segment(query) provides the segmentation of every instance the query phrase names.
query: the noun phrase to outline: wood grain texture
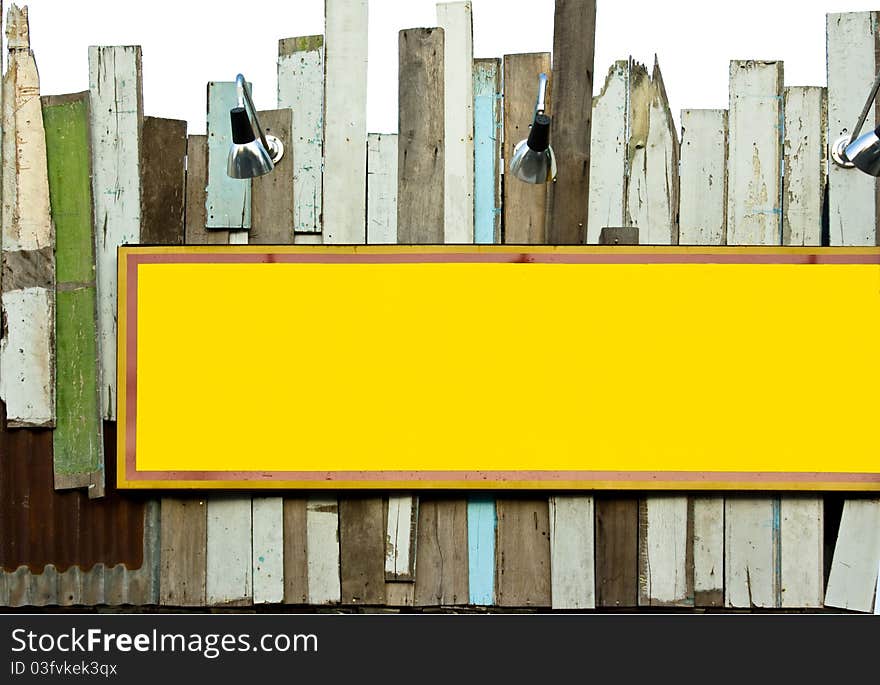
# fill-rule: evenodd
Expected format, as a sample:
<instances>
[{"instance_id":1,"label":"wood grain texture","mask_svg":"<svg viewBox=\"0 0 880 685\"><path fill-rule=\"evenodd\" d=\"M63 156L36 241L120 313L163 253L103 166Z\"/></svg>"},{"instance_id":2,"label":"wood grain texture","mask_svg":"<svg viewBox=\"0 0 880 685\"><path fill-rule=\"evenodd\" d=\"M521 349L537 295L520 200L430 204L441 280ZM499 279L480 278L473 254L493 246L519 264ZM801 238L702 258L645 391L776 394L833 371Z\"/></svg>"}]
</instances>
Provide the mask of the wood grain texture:
<instances>
[{"instance_id":1,"label":"wood grain texture","mask_svg":"<svg viewBox=\"0 0 880 685\"><path fill-rule=\"evenodd\" d=\"M403 244L440 244L444 241L445 164L444 111L444 31L438 28L402 30L399 34L399 136L398 177L398 243Z\"/></svg>"},{"instance_id":2,"label":"wood grain texture","mask_svg":"<svg viewBox=\"0 0 880 685\"><path fill-rule=\"evenodd\" d=\"M285 568L284 557L284 503L282 497L253 497L252 502L252 552L253 598L254 604L277 604L282 602L285 594L284 573Z\"/></svg>"},{"instance_id":3,"label":"wood grain texture","mask_svg":"<svg viewBox=\"0 0 880 685\"><path fill-rule=\"evenodd\" d=\"M781 241L782 190L781 186L783 102L783 62L731 61L730 68L729 158L728 165L728 245L778 245Z\"/></svg>"},{"instance_id":4,"label":"wood grain texture","mask_svg":"<svg viewBox=\"0 0 880 685\"><path fill-rule=\"evenodd\" d=\"M474 60L474 239L477 244L492 244L501 242L501 171L503 162L501 158L502 111L501 81L502 71L500 58Z\"/></svg>"},{"instance_id":5,"label":"wood grain texture","mask_svg":"<svg viewBox=\"0 0 880 685\"><path fill-rule=\"evenodd\" d=\"M3 79L2 139L3 165L2 240L2 309L7 336L0 342L0 395L6 403L7 422L10 427L35 428L54 428L56 419L55 392L55 262L54 258L55 232L51 217L45 131L40 96L40 82L34 55L30 48L27 9L12 5L7 14L8 67Z\"/></svg>"},{"instance_id":6,"label":"wood grain texture","mask_svg":"<svg viewBox=\"0 0 880 685\"><path fill-rule=\"evenodd\" d=\"M420 497L419 510L415 594L414 602L416 606L451 606L468 604L467 515L467 509L465 500Z\"/></svg>"},{"instance_id":7,"label":"wood grain texture","mask_svg":"<svg viewBox=\"0 0 880 685\"><path fill-rule=\"evenodd\" d=\"M785 89L784 100L785 123L784 130L784 156L785 172L783 180L783 244L795 246L820 246L826 182L826 152L827 110L826 89L819 87L791 87Z\"/></svg>"},{"instance_id":8,"label":"wood grain texture","mask_svg":"<svg viewBox=\"0 0 880 685\"><path fill-rule=\"evenodd\" d=\"M503 59L503 81L504 85L503 112L503 157L508 168L516 145L527 137L533 120L540 73L551 74L550 53L506 54ZM547 186L526 184L506 174L504 183L503 202L503 221L504 243L513 245L544 244L547 236L546 229ZM546 102L552 102L553 83L549 83Z\"/></svg>"},{"instance_id":9,"label":"wood grain texture","mask_svg":"<svg viewBox=\"0 0 880 685\"><path fill-rule=\"evenodd\" d=\"M397 244L398 156L398 134L380 134L372 133L368 135L367 186L367 243L372 244Z\"/></svg>"},{"instance_id":10,"label":"wood grain texture","mask_svg":"<svg viewBox=\"0 0 880 685\"><path fill-rule=\"evenodd\" d=\"M596 605L595 589L594 526L594 499L589 497L567 496L550 497L550 532L552 609L557 610L577 610L594 609Z\"/></svg>"},{"instance_id":11,"label":"wood grain texture","mask_svg":"<svg viewBox=\"0 0 880 685\"><path fill-rule=\"evenodd\" d=\"M824 504L823 497L788 495L780 498L780 578L779 603L782 608L791 609L822 608L824 595Z\"/></svg>"},{"instance_id":12,"label":"wood grain texture","mask_svg":"<svg viewBox=\"0 0 880 685\"><path fill-rule=\"evenodd\" d=\"M140 46L91 46L89 50L89 76L94 212L97 241L98 314L102 387L102 414L106 420L115 420L116 412L117 275L117 247L127 244L139 244L141 232L140 162L143 115L141 52Z\"/></svg>"},{"instance_id":13,"label":"wood grain texture","mask_svg":"<svg viewBox=\"0 0 880 685\"><path fill-rule=\"evenodd\" d=\"M185 187L187 143L187 122L153 117L145 117L142 130L143 150L141 170L141 214L142 218L141 239L142 244L169 245L183 245L184 239Z\"/></svg>"},{"instance_id":14,"label":"wood grain texture","mask_svg":"<svg viewBox=\"0 0 880 685\"><path fill-rule=\"evenodd\" d=\"M341 600L343 604L351 604L377 606L385 603L385 543L384 508L382 498L345 496L339 500L339 514Z\"/></svg>"},{"instance_id":15,"label":"wood grain texture","mask_svg":"<svg viewBox=\"0 0 880 685\"><path fill-rule=\"evenodd\" d=\"M469 497L467 504L468 542L468 572L469 604L477 606L492 606L495 602L496 536L497 528L496 502L493 497Z\"/></svg>"},{"instance_id":16,"label":"wood grain texture","mask_svg":"<svg viewBox=\"0 0 880 685\"><path fill-rule=\"evenodd\" d=\"M232 140L230 120L230 110L238 105L238 91L235 82L211 81L207 87L207 134L208 154L206 192L206 228L211 229L221 229L229 231L245 231L251 228L251 180L231 179L227 174L228 153ZM253 92L252 84L247 83Z\"/></svg>"},{"instance_id":17,"label":"wood grain texture","mask_svg":"<svg viewBox=\"0 0 880 685\"><path fill-rule=\"evenodd\" d=\"M414 582L416 570L418 507L419 499L408 495L396 496L392 495L388 497L385 525L385 561L384 568L386 581Z\"/></svg>"},{"instance_id":18,"label":"wood grain texture","mask_svg":"<svg viewBox=\"0 0 880 685\"><path fill-rule=\"evenodd\" d=\"M339 507L337 499L312 497L308 499L306 516L308 557L307 570L308 603L314 605L338 603L341 597L340 574Z\"/></svg>"},{"instance_id":19,"label":"wood grain texture","mask_svg":"<svg viewBox=\"0 0 880 685\"><path fill-rule=\"evenodd\" d=\"M694 605L698 607L723 607L724 598L724 499L719 497L698 497L693 499L693 554L694 584Z\"/></svg>"},{"instance_id":20,"label":"wood grain texture","mask_svg":"<svg viewBox=\"0 0 880 685\"><path fill-rule=\"evenodd\" d=\"M185 223L185 241L187 245L210 244L228 244L229 238L228 231L210 231L206 229L207 221L206 197L208 148L206 135L190 135L187 139L187 163L186 186Z\"/></svg>"},{"instance_id":21,"label":"wood grain texture","mask_svg":"<svg viewBox=\"0 0 880 685\"><path fill-rule=\"evenodd\" d=\"M596 0L556 0L554 20L553 68L552 76L555 94L553 105L553 144L559 173L557 181L549 187L548 203L547 236L549 244L578 245L586 243L587 233L588 206L590 194L590 157L596 15Z\"/></svg>"},{"instance_id":22,"label":"wood grain texture","mask_svg":"<svg viewBox=\"0 0 880 685\"><path fill-rule=\"evenodd\" d=\"M307 524L306 514L307 500L303 498L285 498L283 506L284 526L284 547L283 551L284 565L284 604L305 605L309 602L308 581Z\"/></svg>"},{"instance_id":23,"label":"wood grain texture","mask_svg":"<svg viewBox=\"0 0 880 685\"><path fill-rule=\"evenodd\" d=\"M880 500L851 498L845 501L831 567L825 599L825 606L834 608L865 613L870 613L874 605L880 562Z\"/></svg>"},{"instance_id":24,"label":"wood grain texture","mask_svg":"<svg viewBox=\"0 0 880 685\"><path fill-rule=\"evenodd\" d=\"M474 112L473 89L473 26L471 1L461 2L438 3L436 7L437 13L437 25L444 30L444 103L445 115L444 188L444 242L448 244L474 244Z\"/></svg>"},{"instance_id":25,"label":"wood grain texture","mask_svg":"<svg viewBox=\"0 0 880 685\"><path fill-rule=\"evenodd\" d=\"M368 0L325 0L324 163L324 197L334 199L323 206L323 229L327 240L334 244L364 244L366 237L366 124L368 33Z\"/></svg>"},{"instance_id":26,"label":"wood grain texture","mask_svg":"<svg viewBox=\"0 0 880 685\"><path fill-rule=\"evenodd\" d=\"M596 606L603 608L630 608L638 606L638 500L634 498L618 498L596 497L595 502L596 521L595 528L596 541L595 562Z\"/></svg>"},{"instance_id":27,"label":"wood grain texture","mask_svg":"<svg viewBox=\"0 0 880 685\"><path fill-rule=\"evenodd\" d=\"M779 570L779 499L749 497L745 498L726 498L725 503L725 605L729 608L778 608Z\"/></svg>"},{"instance_id":28,"label":"wood grain texture","mask_svg":"<svg viewBox=\"0 0 880 685\"><path fill-rule=\"evenodd\" d=\"M688 607L694 605L693 556L693 517L692 500L684 496L650 496L640 502L639 521L639 602L641 606L665 607L673 606Z\"/></svg>"},{"instance_id":29,"label":"wood grain texture","mask_svg":"<svg viewBox=\"0 0 880 685\"><path fill-rule=\"evenodd\" d=\"M204 606L206 599L207 535L207 505L204 498L163 498L161 502L160 595L160 604L167 606Z\"/></svg>"},{"instance_id":30,"label":"wood grain texture","mask_svg":"<svg viewBox=\"0 0 880 685\"><path fill-rule=\"evenodd\" d=\"M250 604L253 598L252 545L252 499L216 495L207 499L206 603L213 606L232 606Z\"/></svg>"},{"instance_id":31,"label":"wood grain texture","mask_svg":"<svg viewBox=\"0 0 880 685\"><path fill-rule=\"evenodd\" d=\"M294 195L290 190L294 186L295 150L288 147L283 157L276 165L272 173L253 179L251 195L251 217L252 225L248 237L248 244L279 245L294 244L294 218L295 210ZM293 123L292 112L289 108L257 112L266 135L274 135L287 145L293 136Z\"/></svg>"},{"instance_id":32,"label":"wood grain texture","mask_svg":"<svg viewBox=\"0 0 880 685\"><path fill-rule=\"evenodd\" d=\"M530 499L523 497L515 499L498 499L496 503L498 523L497 536L496 601L499 606L514 607L551 607L550 538L549 504L547 499Z\"/></svg>"},{"instance_id":33,"label":"wood grain texture","mask_svg":"<svg viewBox=\"0 0 880 685\"><path fill-rule=\"evenodd\" d=\"M680 163L680 179L679 244L684 246L695 245L724 245L726 241L727 223L727 142L728 116L726 110L702 110L690 109L681 112L682 132Z\"/></svg>"},{"instance_id":34,"label":"wood grain texture","mask_svg":"<svg viewBox=\"0 0 880 685\"><path fill-rule=\"evenodd\" d=\"M294 230L301 233L320 233L322 228L324 85L323 36L318 35L283 39L279 41L278 66L278 107L293 109L293 134L286 143L292 152L293 174Z\"/></svg>"},{"instance_id":35,"label":"wood grain texture","mask_svg":"<svg viewBox=\"0 0 880 685\"><path fill-rule=\"evenodd\" d=\"M629 62L619 60L611 66L600 94L593 99L592 137L590 163L590 188L587 233L587 244L599 244L602 229L606 227L622 227L627 225L625 212L627 163L627 125L629 89Z\"/></svg>"},{"instance_id":36,"label":"wood grain texture","mask_svg":"<svg viewBox=\"0 0 880 685\"><path fill-rule=\"evenodd\" d=\"M851 13L833 13L827 15L828 144L832 146L840 137L852 135L869 90L878 70L878 46L880 42L880 12L855 12ZM878 208L880 193L880 181L857 170L841 168L829 160L829 220L830 240L831 246L873 246L877 244ZM872 129L879 123L876 106L868 114L862 133Z\"/></svg>"},{"instance_id":37,"label":"wood grain texture","mask_svg":"<svg viewBox=\"0 0 880 685\"><path fill-rule=\"evenodd\" d=\"M65 96L43 98L43 115L46 137L47 163L52 219L56 228L56 386L56 427L53 433L54 482L56 489L87 487L92 497L103 496L105 483L97 333L97 303L95 265L95 243L91 181L91 153L89 135L88 92Z\"/></svg>"}]
</instances>

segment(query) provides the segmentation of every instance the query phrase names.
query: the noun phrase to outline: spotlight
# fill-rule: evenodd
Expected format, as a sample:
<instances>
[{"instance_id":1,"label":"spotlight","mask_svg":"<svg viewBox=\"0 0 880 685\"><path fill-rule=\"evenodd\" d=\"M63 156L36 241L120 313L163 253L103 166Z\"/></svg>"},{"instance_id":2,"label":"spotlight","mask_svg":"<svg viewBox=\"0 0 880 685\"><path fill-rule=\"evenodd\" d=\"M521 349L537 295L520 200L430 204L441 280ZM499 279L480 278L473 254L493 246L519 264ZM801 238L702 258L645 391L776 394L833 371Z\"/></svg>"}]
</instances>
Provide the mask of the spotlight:
<instances>
[{"instance_id":1,"label":"spotlight","mask_svg":"<svg viewBox=\"0 0 880 685\"><path fill-rule=\"evenodd\" d=\"M238 179L249 179L270 173L284 155L284 144L275 136L265 134L261 126L244 76L239 74L236 79L238 90L239 106L234 108L230 112L233 142L228 155L227 172L228 176ZM254 134L255 127L259 137ZM250 109L250 116L245 106Z\"/></svg>"},{"instance_id":2,"label":"spotlight","mask_svg":"<svg viewBox=\"0 0 880 685\"><path fill-rule=\"evenodd\" d=\"M542 184L555 181L557 173L555 156L550 144L550 134L551 118L544 113L546 109L546 91L548 79L547 74L541 73L539 79L539 89L534 118L528 139L522 141L516 145L510 165L510 171L515 177L524 182L532 184Z\"/></svg>"},{"instance_id":3,"label":"spotlight","mask_svg":"<svg viewBox=\"0 0 880 685\"><path fill-rule=\"evenodd\" d=\"M878 74L861 115L851 135L845 135L838 139L831 147L831 158L839 166L845 168L856 168L871 176L880 177L880 127L863 135L859 135L872 105L880 88L880 74Z\"/></svg>"}]
</instances>

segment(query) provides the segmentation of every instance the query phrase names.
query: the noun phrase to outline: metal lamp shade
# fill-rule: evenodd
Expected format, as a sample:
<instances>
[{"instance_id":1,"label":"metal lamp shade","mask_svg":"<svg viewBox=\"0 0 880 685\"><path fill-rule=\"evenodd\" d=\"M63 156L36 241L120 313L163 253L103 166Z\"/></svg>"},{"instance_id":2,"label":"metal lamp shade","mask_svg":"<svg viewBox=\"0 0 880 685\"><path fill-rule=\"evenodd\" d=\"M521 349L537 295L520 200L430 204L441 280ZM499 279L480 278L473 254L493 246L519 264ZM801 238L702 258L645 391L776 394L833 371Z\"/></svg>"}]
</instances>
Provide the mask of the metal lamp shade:
<instances>
[{"instance_id":1,"label":"metal lamp shade","mask_svg":"<svg viewBox=\"0 0 880 685\"><path fill-rule=\"evenodd\" d=\"M238 179L250 179L270 173L275 166L269 153L260 141L255 140L245 144L233 144L230 148L227 167L227 173L230 177Z\"/></svg>"},{"instance_id":2,"label":"metal lamp shade","mask_svg":"<svg viewBox=\"0 0 880 685\"><path fill-rule=\"evenodd\" d=\"M864 134L847 146L844 153L847 160L860 170L871 176L880 177L880 127L877 129Z\"/></svg>"},{"instance_id":3,"label":"metal lamp shade","mask_svg":"<svg viewBox=\"0 0 880 685\"><path fill-rule=\"evenodd\" d=\"M522 182L533 184L545 184L556 179L556 164L554 154L549 144L550 118L542 114L537 115L528 139L521 142L515 147L510 166L511 173Z\"/></svg>"}]
</instances>

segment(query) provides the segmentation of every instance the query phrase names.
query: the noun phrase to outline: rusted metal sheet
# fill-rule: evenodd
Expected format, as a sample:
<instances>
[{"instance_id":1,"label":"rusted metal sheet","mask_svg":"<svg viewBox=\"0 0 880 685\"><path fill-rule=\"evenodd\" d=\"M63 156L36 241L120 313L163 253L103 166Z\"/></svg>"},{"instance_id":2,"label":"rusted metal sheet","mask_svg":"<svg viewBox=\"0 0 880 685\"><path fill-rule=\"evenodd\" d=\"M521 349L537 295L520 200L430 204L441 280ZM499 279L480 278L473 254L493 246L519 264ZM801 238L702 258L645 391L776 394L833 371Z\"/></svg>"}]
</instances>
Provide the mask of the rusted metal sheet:
<instances>
[{"instance_id":1,"label":"rusted metal sheet","mask_svg":"<svg viewBox=\"0 0 880 685\"><path fill-rule=\"evenodd\" d=\"M115 424L106 421L104 428L105 450L107 457L107 497L102 500L90 500L84 491L57 492L54 488L52 437L51 431L7 430L4 414L0 434L0 601L0 606L21 606L127 604L139 605L156 603L158 592L158 506L140 496L120 494L111 484L115 483Z\"/></svg>"}]
</instances>

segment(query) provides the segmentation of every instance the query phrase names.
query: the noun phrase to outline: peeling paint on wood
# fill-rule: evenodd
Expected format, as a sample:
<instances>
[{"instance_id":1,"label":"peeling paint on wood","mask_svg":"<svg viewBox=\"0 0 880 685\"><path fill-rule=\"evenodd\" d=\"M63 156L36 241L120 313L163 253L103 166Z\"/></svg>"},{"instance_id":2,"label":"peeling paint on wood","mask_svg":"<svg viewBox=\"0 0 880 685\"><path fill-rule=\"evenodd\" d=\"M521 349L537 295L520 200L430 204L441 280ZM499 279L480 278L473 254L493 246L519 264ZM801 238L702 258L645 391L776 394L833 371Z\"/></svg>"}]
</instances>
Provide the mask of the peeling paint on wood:
<instances>
[{"instance_id":1,"label":"peeling paint on wood","mask_svg":"<svg viewBox=\"0 0 880 685\"><path fill-rule=\"evenodd\" d=\"M411 582L415 581L416 565L416 535L418 516L418 498L410 496L388 496L385 548L385 577L387 581L406 582Z\"/></svg>"},{"instance_id":2,"label":"peeling paint on wood","mask_svg":"<svg viewBox=\"0 0 880 685\"><path fill-rule=\"evenodd\" d=\"M640 503L639 522L639 605L644 606L693 606L694 600L693 577L693 521L692 500L681 496L649 496Z\"/></svg>"},{"instance_id":3,"label":"peeling paint on wood","mask_svg":"<svg viewBox=\"0 0 880 685\"><path fill-rule=\"evenodd\" d=\"M728 118L726 110L683 110L681 114L682 128L680 175L679 244L684 246L697 245L725 245L727 229L727 152Z\"/></svg>"},{"instance_id":4,"label":"peeling paint on wood","mask_svg":"<svg viewBox=\"0 0 880 685\"><path fill-rule=\"evenodd\" d=\"M308 604L319 605L338 603L341 597L338 503L336 499L311 497L308 501L306 521L307 529L308 573Z\"/></svg>"},{"instance_id":5,"label":"peeling paint on wood","mask_svg":"<svg viewBox=\"0 0 880 685\"><path fill-rule=\"evenodd\" d=\"M550 531L552 606L553 610L582 610L595 608L594 509L594 501L592 497L569 496L550 497Z\"/></svg>"},{"instance_id":6,"label":"peeling paint on wood","mask_svg":"<svg viewBox=\"0 0 880 685\"><path fill-rule=\"evenodd\" d=\"M826 181L826 140L827 122L826 89L818 87L793 87L785 89L784 165L785 171L783 181L783 244L794 246L820 246Z\"/></svg>"},{"instance_id":7,"label":"peeling paint on wood","mask_svg":"<svg viewBox=\"0 0 880 685\"><path fill-rule=\"evenodd\" d=\"M206 601L208 605L227 606L250 604L253 598L252 547L252 504L250 498L238 498L215 495L207 499Z\"/></svg>"},{"instance_id":8,"label":"peeling paint on wood","mask_svg":"<svg viewBox=\"0 0 880 685\"><path fill-rule=\"evenodd\" d=\"M694 579L694 605L698 607L723 607L724 598L724 499L720 497L699 497L693 499L693 557Z\"/></svg>"},{"instance_id":9,"label":"peeling paint on wood","mask_svg":"<svg viewBox=\"0 0 880 685\"><path fill-rule=\"evenodd\" d=\"M474 60L474 224L474 239L477 244L494 244L501 242L501 170L503 162L501 155L502 120L501 91L501 59Z\"/></svg>"},{"instance_id":10,"label":"peeling paint on wood","mask_svg":"<svg viewBox=\"0 0 880 685\"><path fill-rule=\"evenodd\" d=\"M253 604L272 604L281 603L284 598L284 528L283 499L279 497L254 497L252 501L252 522L253 532L252 555L253 579Z\"/></svg>"},{"instance_id":11,"label":"peeling paint on wood","mask_svg":"<svg viewBox=\"0 0 880 685\"><path fill-rule=\"evenodd\" d=\"M207 94L207 133L208 155L206 201L207 229L224 229L230 231L247 231L251 226L251 180L231 179L227 174L227 165L229 148L232 143L232 135L230 123L230 110L238 105L238 90L235 82L223 82L213 81L208 83ZM253 93L252 83L247 85Z\"/></svg>"},{"instance_id":12,"label":"peeling paint on wood","mask_svg":"<svg viewBox=\"0 0 880 685\"><path fill-rule=\"evenodd\" d=\"M372 133L368 135L367 190L368 194L367 207L367 239L369 244L397 244L398 154L398 134L378 134Z\"/></svg>"}]
</instances>

